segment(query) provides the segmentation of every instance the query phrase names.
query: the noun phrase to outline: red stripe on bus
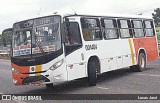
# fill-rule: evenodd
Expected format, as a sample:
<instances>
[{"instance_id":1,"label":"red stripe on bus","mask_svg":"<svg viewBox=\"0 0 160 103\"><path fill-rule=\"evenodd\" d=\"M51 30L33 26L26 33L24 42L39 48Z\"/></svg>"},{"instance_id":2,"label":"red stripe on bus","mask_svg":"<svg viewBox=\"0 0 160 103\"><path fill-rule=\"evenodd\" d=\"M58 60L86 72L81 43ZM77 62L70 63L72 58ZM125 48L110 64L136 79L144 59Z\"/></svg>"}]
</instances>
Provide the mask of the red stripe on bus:
<instances>
[{"instance_id":1,"label":"red stripe on bus","mask_svg":"<svg viewBox=\"0 0 160 103\"><path fill-rule=\"evenodd\" d=\"M157 46L156 37L148 37L144 38L135 38L133 39L136 55L136 59L138 62L138 55L139 51L141 48L145 50L146 54L147 60L148 61L156 60L158 57L158 51Z\"/></svg>"},{"instance_id":2,"label":"red stripe on bus","mask_svg":"<svg viewBox=\"0 0 160 103\"><path fill-rule=\"evenodd\" d=\"M12 76L14 80L17 80L17 83L14 85L22 85L22 82L25 77L29 77L29 74L21 74L24 73L29 73L29 66L20 66L16 65L13 63L11 63L12 68L16 69L19 73L20 74L17 74L13 73L13 70L12 72Z\"/></svg>"}]
</instances>

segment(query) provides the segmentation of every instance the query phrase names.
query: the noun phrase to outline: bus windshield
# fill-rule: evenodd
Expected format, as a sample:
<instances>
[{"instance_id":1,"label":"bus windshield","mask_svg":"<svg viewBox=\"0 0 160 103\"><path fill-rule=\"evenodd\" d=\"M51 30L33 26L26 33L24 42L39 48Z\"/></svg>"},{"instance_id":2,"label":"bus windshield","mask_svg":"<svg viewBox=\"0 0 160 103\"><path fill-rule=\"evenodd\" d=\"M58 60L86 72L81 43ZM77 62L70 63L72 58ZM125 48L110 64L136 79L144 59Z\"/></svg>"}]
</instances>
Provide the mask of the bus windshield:
<instances>
[{"instance_id":1,"label":"bus windshield","mask_svg":"<svg viewBox=\"0 0 160 103\"><path fill-rule=\"evenodd\" d=\"M19 58L26 58L35 57L43 55L59 50L61 47L61 40L60 29L60 25L61 21L60 20L60 16L51 16L49 17L37 18L35 19L19 22L13 25L13 41L12 45L13 49L13 56Z\"/></svg>"}]
</instances>

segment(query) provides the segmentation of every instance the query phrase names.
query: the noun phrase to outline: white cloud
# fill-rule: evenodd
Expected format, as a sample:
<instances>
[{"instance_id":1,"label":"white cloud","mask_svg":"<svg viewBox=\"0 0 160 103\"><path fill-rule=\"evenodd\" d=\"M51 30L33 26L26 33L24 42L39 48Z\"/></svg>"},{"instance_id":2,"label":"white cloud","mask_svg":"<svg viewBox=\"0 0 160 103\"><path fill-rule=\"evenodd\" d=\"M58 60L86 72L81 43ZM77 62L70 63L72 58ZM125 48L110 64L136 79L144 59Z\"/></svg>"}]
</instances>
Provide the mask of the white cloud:
<instances>
[{"instance_id":1,"label":"white cloud","mask_svg":"<svg viewBox=\"0 0 160 103\"><path fill-rule=\"evenodd\" d=\"M39 16L44 15L50 15L54 13L54 12L73 13L74 13L75 10L78 14L88 13L88 14L115 13L130 13L134 14L143 13L153 12L153 9L160 7L160 1L156 0L0 0L0 5L1 3L0 10L0 32L2 32L2 30L7 28L12 27L12 26L14 22L23 20L36 17L39 15Z\"/></svg>"},{"instance_id":2,"label":"white cloud","mask_svg":"<svg viewBox=\"0 0 160 103\"><path fill-rule=\"evenodd\" d=\"M29 0L24 0L26 1L22 0L1 0L0 3L1 4L0 9L1 10L0 15L4 15L15 14L23 12L35 10L38 6L37 3L39 0L33 0L32 2Z\"/></svg>"}]
</instances>

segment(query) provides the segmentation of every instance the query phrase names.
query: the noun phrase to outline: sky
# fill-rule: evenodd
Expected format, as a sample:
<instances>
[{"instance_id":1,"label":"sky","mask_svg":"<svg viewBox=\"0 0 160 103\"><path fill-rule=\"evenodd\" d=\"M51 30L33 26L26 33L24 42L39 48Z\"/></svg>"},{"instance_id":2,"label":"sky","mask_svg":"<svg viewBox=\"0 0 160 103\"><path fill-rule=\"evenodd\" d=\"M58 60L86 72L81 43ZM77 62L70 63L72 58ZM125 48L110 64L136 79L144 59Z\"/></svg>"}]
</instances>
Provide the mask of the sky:
<instances>
[{"instance_id":1,"label":"sky","mask_svg":"<svg viewBox=\"0 0 160 103\"><path fill-rule=\"evenodd\" d=\"M0 10L0 35L4 29L12 27L13 23L27 19L43 16L51 15L56 12L60 13L73 14L74 14L74 10L77 14L103 14L108 13L117 14L135 14L133 15L141 14L145 16L151 16L151 12L152 14L156 8L160 8L160 1L158 0L0 0L0 5L1 3Z\"/></svg>"}]
</instances>

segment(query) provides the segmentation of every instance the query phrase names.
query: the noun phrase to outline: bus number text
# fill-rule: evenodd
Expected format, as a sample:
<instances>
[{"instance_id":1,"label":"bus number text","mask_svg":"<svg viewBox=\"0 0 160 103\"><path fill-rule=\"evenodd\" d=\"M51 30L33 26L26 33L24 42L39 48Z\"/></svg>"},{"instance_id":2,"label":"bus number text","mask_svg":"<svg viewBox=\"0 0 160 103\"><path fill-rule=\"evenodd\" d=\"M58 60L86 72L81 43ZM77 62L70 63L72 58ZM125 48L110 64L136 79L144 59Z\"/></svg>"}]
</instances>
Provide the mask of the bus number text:
<instances>
[{"instance_id":1,"label":"bus number text","mask_svg":"<svg viewBox=\"0 0 160 103\"><path fill-rule=\"evenodd\" d=\"M85 49L88 50L96 50L97 48L97 44L92 44L90 45L85 45Z\"/></svg>"}]
</instances>

